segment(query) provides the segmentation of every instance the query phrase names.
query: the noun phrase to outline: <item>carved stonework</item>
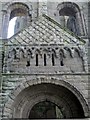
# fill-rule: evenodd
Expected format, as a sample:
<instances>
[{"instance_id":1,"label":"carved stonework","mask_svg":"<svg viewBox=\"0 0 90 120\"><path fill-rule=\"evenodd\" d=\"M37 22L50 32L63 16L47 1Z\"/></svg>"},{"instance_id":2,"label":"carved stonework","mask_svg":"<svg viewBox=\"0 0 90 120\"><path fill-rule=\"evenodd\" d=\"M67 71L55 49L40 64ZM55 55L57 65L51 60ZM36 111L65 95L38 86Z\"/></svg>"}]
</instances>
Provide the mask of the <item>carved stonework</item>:
<instances>
[{"instance_id":1,"label":"carved stonework","mask_svg":"<svg viewBox=\"0 0 90 120\"><path fill-rule=\"evenodd\" d=\"M41 66L41 69L43 69L44 65L44 61L46 65L44 66L48 67L52 68L54 64L54 67L58 68L62 73L66 68L67 65L68 67L68 71L71 72L70 68L71 69L73 69L75 63L77 65L81 64L80 65L80 70L79 68L78 72L83 71L85 71L85 68L83 58L84 57L82 53L83 53L83 51L77 47L58 46L58 48L55 44L52 48L52 46L37 46L39 47L34 46L20 47L21 46L15 47L14 46L8 51L8 55L7 59L5 56L6 61L5 59L7 65L5 67L4 71L8 70L10 72L17 72L24 68L24 71L20 71L25 73L25 72L28 66L28 69L32 69L32 67L37 67L36 64L36 53L38 56L38 66ZM71 65L70 63L69 65L69 61L76 62ZM77 71L77 69L76 67L73 71L73 72ZM13 65L14 65L16 69L13 69ZM44 59L44 54L46 54L46 56ZM61 66L63 66L63 69L61 69ZM27 72L30 73L30 71ZM54 56L51 55L53 54ZM77 57L76 55L77 53ZM70 58L69 56L70 54ZM78 59L78 63L77 61ZM54 70L53 72L55 72Z\"/></svg>"}]
</instances>

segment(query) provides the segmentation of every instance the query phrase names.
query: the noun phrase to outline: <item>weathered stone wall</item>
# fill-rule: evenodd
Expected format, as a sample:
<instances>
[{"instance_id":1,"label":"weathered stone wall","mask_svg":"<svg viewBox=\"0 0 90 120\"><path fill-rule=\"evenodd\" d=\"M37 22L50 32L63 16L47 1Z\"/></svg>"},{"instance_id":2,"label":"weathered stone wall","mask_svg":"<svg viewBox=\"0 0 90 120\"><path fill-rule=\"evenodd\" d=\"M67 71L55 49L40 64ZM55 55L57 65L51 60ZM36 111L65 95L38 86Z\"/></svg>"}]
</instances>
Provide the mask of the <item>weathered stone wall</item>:
<instances>
[{"instance_id":1,"label":"weathered stone wall","mask_svg":"<svg viewBox=\"0 0 90 120\"><path fill-rule=\"evenodd\" d=\"M63 60L64 66L61 66L60 63L60 57L58 54L55 58L55 64L56 65L52 66L52 58L51 56L53 48L55 51L56 52L57 47L55 46L45 46L46 51L49 48L51 48L51 52L50 54L44 50L41 50L45 47L38 46L31 52L35 54L33 54L30 60L30 66L26 66L27 64L27 60L30 58L21 58L19 59L20 61L17 59L11 59L10 56L8 59L8 53L7 48L5 52L6 52L4 61L2 61L3 57L2 58L2 53L0 55L1 55L0 60L0 69L2 68L2 63L4 63L3 70L3 74L0 76L1 84L1 88L2 92L0 95L0 104L1 102L0 117L3 118L12 117L13 113L12 111L13 107L12 106L15 101L16 98L19 93L28 87L39 84L44 83L49 83L63 86L68 88L72 92L76 95L80 102L83 108L85 114L85 118L89 116L88 111L88 109L90 105L90 96L88 91L90 91L89 82L88 67L88 63L87 61L89 60L87 56L88 50L88 46L86 45L84 49L83 47L84 53L82 58L82 54L80 53L74 48L74 52L71 45L70 47L65 50L64 47L58 46L58 49L62 48L65 53L65 57L63 57ZM39 11L39 15L41 15L41 10L42 12L43 13L47 13L48 15L52 17L59 22L58 19L57 13L57 9L56 8L59 3L59 2L54 3L50 2L51 3L42 3L38 4L39 8L40 7ZM85 36L83 36L83 38L87 36L88 19L87 18L87 3L82 2L77 4L79 5L81 11L83 28L85 32ZM37 4L33 3L33 9L32 13L33 19L38 17L37 16ZM36 66L36 60L35 56L36 52L35 51L37 47L38 51L42 52L42 56L41 54L37 52L39 54L38 59L39 64L40 65ZM47 64L48 65L44 66L44 56L43 58L44 53L47 54ZM3 6L3 10L7 10L4 6L9 6L3 3L3 5L0 5ZM3 46L1 45L0 48L0 52L2 52ZM3 17L0 18L0 24L2 24L2 19ZM3 34L5 35L7 31L7 29L5 30ZM31 49L35 46L33 46L29 48ZM0 10L0 14L2 15L2 13ZM2 41L0 41L1 43L2 44ZM6 15L5 11L3 11L5 13ZM69 52L68 50L70 48ZM2 34L1 37L2 39ZM20 53L19 56L20 58ZM0 70L1 71L2 73L2 70ZM69 87L68 85L69 83Z\"/></svg>"},{"instance_id":2,"label":"weathered stone wall","mask_svg":"<svg viewBox=\"0 0 90 120\"><path fill-rule=\"evenodd\" d=\"M6 104L5 108L3 112L4 112L4 117L12 117L12 110L11 106L15 100L16 96L23 90L28 87L32 85L35 85L43 83L52 83L57 85L61 84L59 85L63 86L63 82L65 82L64 87L68 87L68 85L69 83L72 87L74 94L78 94L79 96L83 96L80 98L82 99L78 98L80 101L82 105L82 106L86 113L85 114L87 117L88 115L87 107L88 103L88 75L80 74L75 75L71 74L65 74L67 75L63 74L39 74L33 75L35 74L31 74L29 75L6 75L8 76L4 75L3 78L3 96L2 100L3 98L3 103L7 103ZM85 102L86 100L86 103L83 104L83 102ZM11 110L11 114L10 116L10 112ZM76 88L76 92L75 90ZM84 99L85 101L83 101ZM77 92L78 90L78 93Z\"/></svg>"},{"instance_id":3,"label":"weathered stone wall","mask_svg":"<svg viewBox=\"0 0 90 120\"><path fill-rule=\"evenodd\" d=\"M81 97L82 95L81 99L78 98L80 101L84 110L86 111L84 111L86 118L88 115L88 99L89 101L88 94L88 74L87 58L86 53L88 52L82 51L78 51L77 47L74 46L73 49L71 49L72 47L69 46L69 48L64 46L42 46L44 47L40 46L36 47L37 46L28 47L30 46L23 48L24 47L19 47L17 48L17 46L12 49L6 49L5 52L6 53L5 55L3 71L4 71L2 83L2 90L3 100L2 105L3 113L3 117L12 117L13 113L12 113L11 102L12 100L12 105L15 100L16 96L19 95L20 92L31 85L36 84L49 83L58 84L62 85L62 82L65 82L66 86L65 86L66 88L68 84L72 86L73 90L76 90L74 94L80 94ZM61 55L60 57L60 50L63 54L63 61L64 65L62 67L60 64ZM54 67L52 64L52 54L54 52L55 58L54 56L55 62ZM46 54L47 56L46 63L47 63L45 67L44 64L44 59L43 55ZM36 54L38 54L39 55L38 60L38 66L36 66ZM15 54L13 54L13 49L16 50ZM29 61L30 65L27 66L27 61ZM21 55L22 49L24 54L22 54ZM30 57L28 60L28 56ZM83 104L83 100L85 100L84 102ZM6 105L5 107L3 106Z\"/></svg>"},{"instance_id":4,"label":"weathered stone wall","mask_svg":"<svg viewBox=\"0 0 90 120\"><path fill-rule=\"evenodd\" d=\"M50 45L48 46L41 46L35 47L37 46L27 47L22 46L20 47L14 47L6 49L4 62L3 71L7 73L7 72L20 73L53 73L58 73L62 72L66 73L71 72L73 73L78 72L88 72L88 67L86 61L87 60L86 53L85 54L82 48L82 50L80 49L76 46L67 46L63 45L59 46L55 45L51 46ZM37 57L36 59L36 55L38 55Z\"/></svg>"}]
</instances>

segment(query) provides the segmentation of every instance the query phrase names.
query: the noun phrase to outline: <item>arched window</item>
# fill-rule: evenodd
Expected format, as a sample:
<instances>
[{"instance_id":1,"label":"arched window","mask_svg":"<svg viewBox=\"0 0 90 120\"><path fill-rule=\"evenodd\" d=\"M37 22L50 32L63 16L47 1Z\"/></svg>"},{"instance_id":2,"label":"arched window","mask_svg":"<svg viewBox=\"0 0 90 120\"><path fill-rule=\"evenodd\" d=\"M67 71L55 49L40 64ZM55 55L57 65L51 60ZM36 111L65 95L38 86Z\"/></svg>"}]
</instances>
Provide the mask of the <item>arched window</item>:
<instances>
[{"instance_id":1,"label":"arched window","mask_svg":"<svg viewBox=\"0 0 90 120\"><path fill-rule=\"evenodd\" d=\"M29 9L30 5L28 8L28 5L21 2L14 2L11 4L12 3L7 3L5 10L2 11L4 11L3 22L2 34L2 38L9 38L16 33L26 26L30 21L32 18L32 16L30 12L30 7Z\"/></svg>"},{"instance_id":2,"label":"arched window","mask_svg":"<svg viewBox=\"0 0 90 120\"><path fill-rule=\"evenodd\" d=\"M12 35L17 33L18 32L27 25L27 20L29 16L29 10L28 6L22 3L16 2L18 3L13 3L13 4L9 6L10 11L11 9L9 20L8 36L8 38L12 36ZM11 29L10 31L10 27L13 27L13 31L12 29L13 33L14 34L10 35ZM15 21L11 24L11 26L10 25L11 20Z\"/></svg>"},{"instance_id":3,"label":"arched window","mask_svg":"<svg viewBox=\"0 0 90 120\"><path fill-rule=\"evenodd\" d=\"M63 27L66 27L71 31L77 35L79 35L79 36L84 34L84 30L82 21L80 9L77 4L70 2L64 2L60 4L57 6L58 14L59 12L60 22Z\"/></svg>"}]
</instances>

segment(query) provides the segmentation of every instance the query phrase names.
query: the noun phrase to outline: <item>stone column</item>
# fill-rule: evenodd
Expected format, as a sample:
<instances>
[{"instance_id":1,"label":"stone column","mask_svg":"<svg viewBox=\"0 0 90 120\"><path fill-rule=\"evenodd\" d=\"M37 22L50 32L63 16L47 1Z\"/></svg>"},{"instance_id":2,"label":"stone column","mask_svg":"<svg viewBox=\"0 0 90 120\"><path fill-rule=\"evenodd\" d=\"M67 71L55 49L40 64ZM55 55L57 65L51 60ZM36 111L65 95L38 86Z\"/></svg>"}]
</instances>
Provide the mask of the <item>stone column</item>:
<instances>
[{"instance_id":1,"label":"stone column","mask_svg":"<svg viewBox=\"0 0 90 120\"><path fill-rule=\"evenodd\" d=\"M87 22L88 15L86 15L85 16L84 11L81 11L82 22L83 28L83 36L87 36L87 25L86 25L88 21ZM84 10L83 6L82 9L83 10ZM88 14L88 12L85 13ZM86 18L86 16L87 16L87 17Z\"/></svg>"},{"instance_id":2,"label":"stone column","mask_svg":"<svg viewBox=\"0 0 90 120\"><path fill-rule=\"evenodd\" d=\"M83 36L84 33L82 21L82 18L79 12L76 13L77 25L80 31L80 36Z\"/></svg>"},{"instance_id":3,"label":"stone column","mask_svg":"<svg viewBox=\"0 0 90 120\"><path fill-rule=\"evenodd\" d=\"M88 37L89 41L88 46L88 70L89 74L88 77L88 98L89 110L89 118L90 116L90 14L88 14ZM88 3L88 13L90 13L90 3Z\"/></svg>"},{"instance_id":4,"label":"stone column","mask_svg":"<svg viewBox=\"0 0 90 120\"><path fill-rule=\"evenodd\" d=\"M9 22L9 18L10 14L6 12L8 11L4 10L2 11L3 13L2 20L3 18L2 25L2 36L1 34L2 38L2 39L6 39L8 34L8 30Z\"/></svg>"},{"instance_id":5,"label":"stone column","mask_svg":"<svg viewBox=\"0 0 90 120\"><path fill-rule=\"evenodd\" d=\"M2 9L2 3L0 3L0 39L2 39L2 23L3 19L2 18L3 14Z\"/></svg>"}]
</instances>

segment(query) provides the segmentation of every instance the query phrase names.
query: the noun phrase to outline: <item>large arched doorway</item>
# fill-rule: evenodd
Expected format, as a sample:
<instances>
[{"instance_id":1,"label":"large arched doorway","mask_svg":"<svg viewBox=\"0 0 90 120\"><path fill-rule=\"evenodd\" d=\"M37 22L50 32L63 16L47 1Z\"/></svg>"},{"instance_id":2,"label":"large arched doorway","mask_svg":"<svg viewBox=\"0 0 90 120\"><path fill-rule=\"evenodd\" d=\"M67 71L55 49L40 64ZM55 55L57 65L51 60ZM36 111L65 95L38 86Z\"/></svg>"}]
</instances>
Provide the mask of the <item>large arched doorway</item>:
<instances>
[{"instance_id":1,"label":"large arched doorway","mask_svg":"<svg viewBox=\"0 0 90 120\"><path fill-rule=\"evenodd\" d=\"M43 83L44 84L40 84L29 87L20 92L16 98L15 99L13 105L13 118L66 118L84 118L84 112L81 104L75 95L70 91L66 88L62 86L56 85L55 84Z\"/></svg>"},{"instance_id":2,"label":"large arched doorway","mask_svg":"<svg viewBox=\"0 0 90 120\"><path fill-rule=\"evenodd\" d=\"M52 118L52 119L59 118L65 118L64 114L61 108L60 108L55 104L51 102L46 100L47 101L43 101L38 103L31 109L30 113L29 118L49 118L47 119Z\"/></svg>"}]
</instances>

